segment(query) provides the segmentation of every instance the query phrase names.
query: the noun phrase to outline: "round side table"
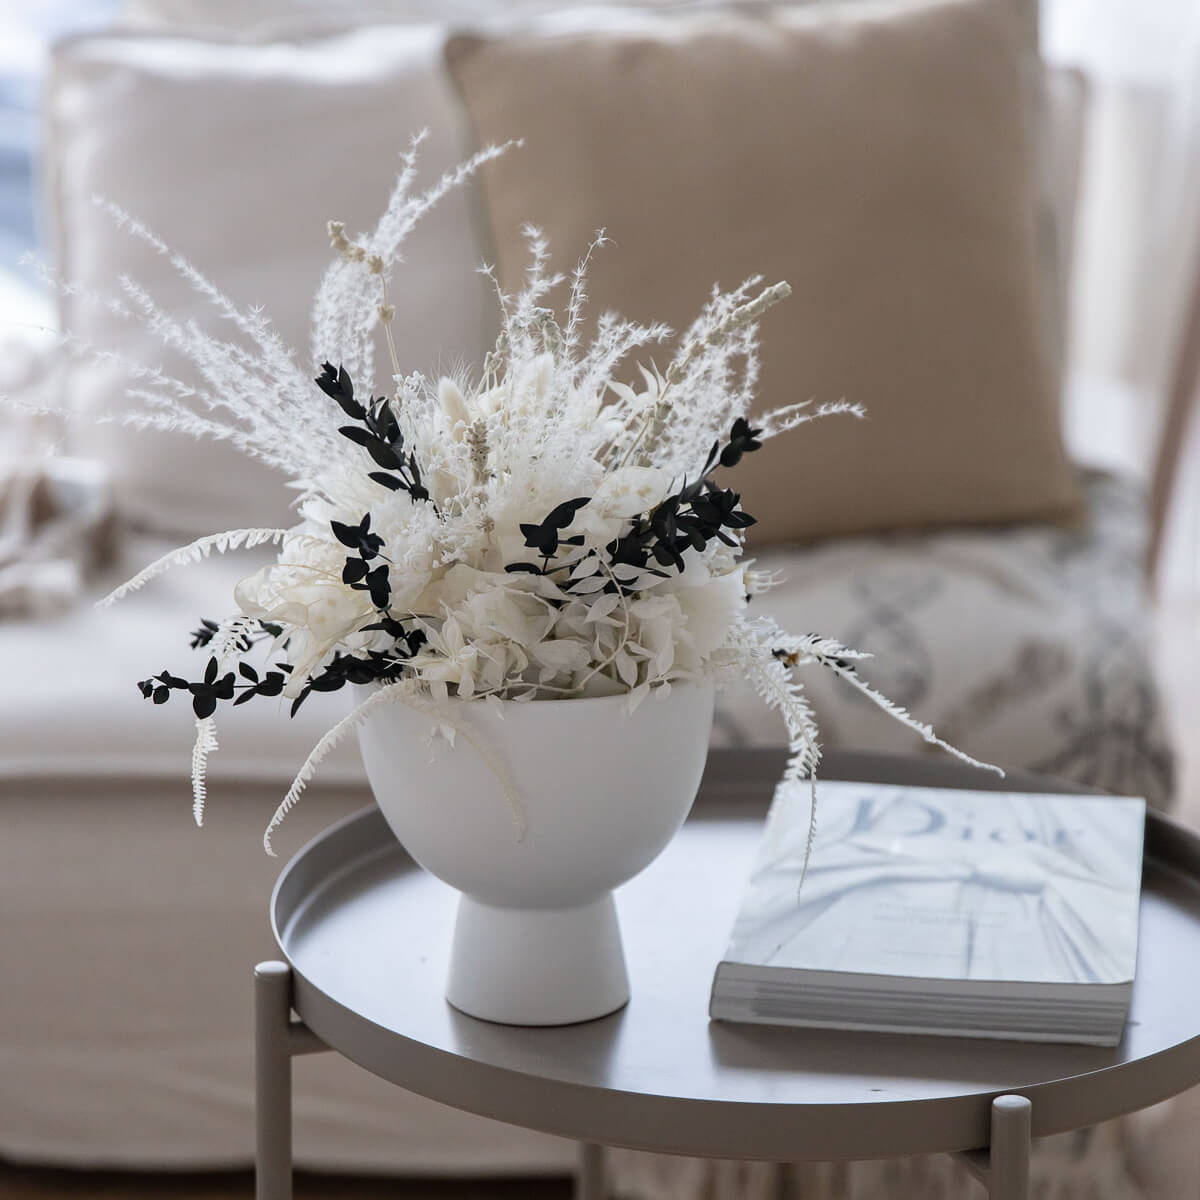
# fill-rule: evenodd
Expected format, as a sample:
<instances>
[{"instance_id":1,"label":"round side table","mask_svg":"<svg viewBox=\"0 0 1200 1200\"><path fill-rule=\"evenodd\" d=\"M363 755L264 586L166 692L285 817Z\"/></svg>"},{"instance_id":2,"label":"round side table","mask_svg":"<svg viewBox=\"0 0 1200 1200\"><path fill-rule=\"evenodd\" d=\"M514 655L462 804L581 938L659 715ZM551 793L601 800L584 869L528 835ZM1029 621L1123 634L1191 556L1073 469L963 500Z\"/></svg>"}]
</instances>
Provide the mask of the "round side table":
<instances>
[{"instance_id":1,"label":"round side table","mask_svg":"<svg viewBox=\"0 0 1200 1200\"><path fill-rule=\"evenodd\" d=\"M1126 1032L1116 1048L830 1031L711 1022L706 1013L712 974L726 944L784 756L774 751L714 751L693 814L662 857L617 894L633 992L628 1008L603 1019L567 1027L527 1028L491 1024L457 1013L442 996L456 893L415 866L373 807L334 826L299 851L280 875L271 903L272 927L285 960L256 967L257 1199L291 1200L291 1056L329 1049L407 1090L484 1116L575 1139L582 1145L577 1195L584 1200L604 1197L602 1145L678 1154L773 1161L848 1160L934 1152L958 1153L997 1200L1028 1200L1030 1138L1080 1128L1153 1104L1200 1082L1200 836L1154 813L1148 819L1137 978ZM823 776L906 784L1032 791L1077 790L1050 779L1011 774L1004 780L954 762L830 753Z\"/></svg>"}]
</instances>

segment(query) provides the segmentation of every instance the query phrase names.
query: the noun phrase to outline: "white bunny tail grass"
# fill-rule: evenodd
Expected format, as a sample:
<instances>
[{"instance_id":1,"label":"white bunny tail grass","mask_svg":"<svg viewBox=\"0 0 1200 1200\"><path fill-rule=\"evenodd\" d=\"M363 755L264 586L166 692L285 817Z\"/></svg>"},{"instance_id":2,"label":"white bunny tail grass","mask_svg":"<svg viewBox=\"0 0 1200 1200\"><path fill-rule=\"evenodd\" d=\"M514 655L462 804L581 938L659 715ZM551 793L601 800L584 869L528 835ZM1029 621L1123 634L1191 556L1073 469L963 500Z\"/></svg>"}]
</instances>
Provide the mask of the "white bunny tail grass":
<instances>
[{"instance_id":1,"label":"white bunny tail grass","mask_svg":"<svg viewBox=\"0 0 1200 1200\"><path fill-rule=\"evenodd\" d=\"M208 757L218 749L218 742L214 720L210 717L196 720L196 739L193 748L191 766L191 778L193 797L193 815L197 826L202 826L207 795L207 769Z\"/></svg>"},{"instance_id":2,"label":"white bunny tail grass","mask_svg":"<svg viewBox=\"0 0 1200 1200\"><path fill-rule=\"evenodd\" d=\"M96 603L98 608L108 607L145 585L174 566L200 562L214 552L223 553L238 549L248 549L268 543L277 543L289 535L289 530L274 528L252 528L227 531L205 536L162 556Z\"/></svg>"}]
</instances>

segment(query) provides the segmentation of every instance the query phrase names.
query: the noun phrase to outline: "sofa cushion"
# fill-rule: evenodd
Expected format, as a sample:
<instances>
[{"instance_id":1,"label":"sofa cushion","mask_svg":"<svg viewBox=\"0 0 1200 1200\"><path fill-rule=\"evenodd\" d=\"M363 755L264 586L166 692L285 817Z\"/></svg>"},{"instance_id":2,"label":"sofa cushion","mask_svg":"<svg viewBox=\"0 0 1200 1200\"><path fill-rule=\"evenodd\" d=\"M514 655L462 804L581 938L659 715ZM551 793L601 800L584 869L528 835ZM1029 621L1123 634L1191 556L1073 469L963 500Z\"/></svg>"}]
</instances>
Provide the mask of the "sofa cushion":
<instances>
[{"instance_id":1,"label":"sofa cushion","mask_svg":"<svg viewBox=\"0 0 1200 1200\"><path fill-rule=\"evenodd\" d=\"M196 376L138 323L121 319L86 293L113 294L123 274L142 284L178 321L196 320L219 337L230 337L228 323L154 251L121 231L92 198L99 192L132 213L204 272L240 306L260 305L303 362L308 362L311 297L331 257L325 222L342 219L352 233L374 225L399 170L399 154L422 127L430 130L421 155L421 181L430 183L462 157L456 106L440 60L442 33L433 26L387 26L269 42L123 34L84 36L56 48L46 98L48 207L63 277L82 287L61 296L60 324L83 342L131 361ZM280 477L222 444L171 433L140 433L87 419L72 426L74 450L109 464L124 514L145 528L188 534L242 525L286 522L289 496ZM480 357L492 309L480 277L468 199L461 190L445 198L414 232L395 283L395 337L405 369L430 369ZM77 356L65 374L65 403L91 417L121 409L129 375L120 363Z\"/></svg>"},{"instance_id":2,"label":"sofa cushion","mask_svg":"<svg viewBox=\"0 0 1200 1200\"><path fill-rule=\"evenodd\" d=\"M592 307L685 328L717 279L727 288L754 274L789 280L794 296L763 318L762 406L846 398L867 407L868 420L832 419L768 444L741 488L761 543L893 527L1075 517L1080 496L1059 435L1054 355L1039 286L1034 61L1012 0L937 0L922 4L813 6L668 19L646 16L609 32L538 30L490 39L454 38L446 50L481 144L521 135L526 147L486 166L483 177L500 284L519 289L529 257L522 227L529 221L546 232L558 268L568 267L602 226L616 245L594 257L589 290Z\"/></svg>"}]
</instances>

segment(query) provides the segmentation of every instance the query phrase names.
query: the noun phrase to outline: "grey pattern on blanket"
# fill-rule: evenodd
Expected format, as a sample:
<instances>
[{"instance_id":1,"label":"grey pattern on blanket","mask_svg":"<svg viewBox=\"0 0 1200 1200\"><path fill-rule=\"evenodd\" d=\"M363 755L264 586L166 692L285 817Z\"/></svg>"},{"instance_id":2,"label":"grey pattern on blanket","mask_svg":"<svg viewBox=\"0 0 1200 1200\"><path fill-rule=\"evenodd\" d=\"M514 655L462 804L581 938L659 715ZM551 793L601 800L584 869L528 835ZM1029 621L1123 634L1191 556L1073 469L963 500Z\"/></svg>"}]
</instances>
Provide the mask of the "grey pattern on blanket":
<instances>
[{"instance_id":1,"label":"grey pattern on blanket","mask_svg":"<svg viewBox=\"0 0 1200 1200\"><path fill-rule=\"evenodd\" d=\"M1156 807L1170 804L1174 766L1148 655L1149 612L1142 564L1146 525L1141 491L1128 481L1096 473L1086 479L1090 504L1087 525L1078 532L1043 526L953 531L847 540L762 554L760 564L780 571L788 578L760 602L787 627L821 632L875 656L861 666L863 676L968 753L1006 767L1031 769L1115 792L1143 795ZM826 745L926 752L928 748L904 731L893 729L868 700L836 683L813 675L808 682ZM719 702L716 737L726 744L764 744L780 737L752 708L745 693L734 687Z\"/></svg>"}]
</instances>

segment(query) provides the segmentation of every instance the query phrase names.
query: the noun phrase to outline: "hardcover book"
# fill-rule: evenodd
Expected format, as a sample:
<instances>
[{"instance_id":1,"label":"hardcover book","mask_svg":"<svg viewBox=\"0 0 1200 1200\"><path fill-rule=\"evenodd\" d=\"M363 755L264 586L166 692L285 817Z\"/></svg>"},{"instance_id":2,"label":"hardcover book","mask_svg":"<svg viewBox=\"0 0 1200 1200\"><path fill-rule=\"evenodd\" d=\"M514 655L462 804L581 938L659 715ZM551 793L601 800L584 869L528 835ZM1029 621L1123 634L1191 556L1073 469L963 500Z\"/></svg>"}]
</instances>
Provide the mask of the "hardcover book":
<instances>
[{"instance_id":1,"label":"hardcover book","mask_svg":"<svg viewBox=\"0 0 1200 1200\"><path fill-rule=\"evenodd\" d=\"M809 785L781 784L767 818L763 843L712 991L709 1013L714 1019L852 1029L1116 1045L1125 1023L1135 971L1145 802L1131 797L989 792L829 781L818 783L817 833L805 871L811 796Z\"/></svg>"}]
</instances>

